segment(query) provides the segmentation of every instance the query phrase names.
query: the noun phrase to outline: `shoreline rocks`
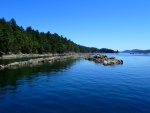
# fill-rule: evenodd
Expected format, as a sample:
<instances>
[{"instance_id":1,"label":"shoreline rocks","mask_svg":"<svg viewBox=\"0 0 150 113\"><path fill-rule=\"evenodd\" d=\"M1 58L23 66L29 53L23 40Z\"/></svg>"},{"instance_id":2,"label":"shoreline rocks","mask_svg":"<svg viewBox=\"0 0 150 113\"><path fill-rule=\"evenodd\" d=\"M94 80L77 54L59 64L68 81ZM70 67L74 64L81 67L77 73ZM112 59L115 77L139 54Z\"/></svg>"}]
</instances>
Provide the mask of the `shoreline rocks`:
<instances>
[{"instance_id":1,"label":"shoreline rocks","mask_svg":"<svg viewBox=\"0 0 150 113\"><path fill-rule=\"evenodd\" d=\"M23 58L36 57L48 57L57 56L57 54L54 54L50 53L48 54L16 54L6 55L2 55L1 54L0 59L10 59Z\"/></svg>"},{"instance_id":2,"label":"shoreline rocks","mask_svg":"<svg viewBox=\"0 0 150 113\"><path fill-rule=\"evenodd\" d=\"M77 53L72 52L68 53L64 53L60 54L56 53L55 54L51 53L39 54L11 54L7 55L3 54L0 54L0 59L10 59L23 58L31 58L36 57L34 58L38 57L36 58L41 58L45 57L43 58L50 57L63 56L77 55L80 56L78 55L82 56L86 56L90 54L88 53Z\"/></svg>"},{"instance_id":3,"label":"shoreline rocks","mask_svg":"<svg viewBox=\"0 0 150 113\"><path fill-rule=\"evenodd\" d=\"M14 62L6 65L0 65L0 69L11 68L16 68L26 66L32 65L36 65L45 63L49 63L53 62L58 61L69 59L74 59L84 57L88 55L89 54L85 54L79 53L81 54L72 54L68 55L70 54L64 55L54 56L50 57L40 58L35 59L31 59L27 61Z\"/></svg>"},{"instance_id":4,"label":"shoreline rocks","mask_svg":"<svg viewBox=\"0 0 150 113\"><path fill-rule=\"evenodd\" d=\"M119 60L114 57L107 57L106 55L98 54L96 55L92 55L86 58L86 60L88 60L93 61L97 63L101 63L106 66L110 66L115 65L123 64L123 60Z\"/></svg>"},{"instance_id":5,"label":"shoreline rocks","mask_svg":"<svg viewBox=\"0 0 150 113\"><path fill-rule=\"evenodd\" d=\"M87 60L93 61L97 63L101 63L106 66L110 66L115 65L123 64L123 60L119 60L114 57L108 57L105 55L100 54L94 55L90 55L90 57L88 53L70 53L72 54L68 53L70 54L63 54L59 55L61 54L54 56L50 56L46 57L46 56L43 58L31 59L27 61L14 62L6 65L0 65L0 69L10 68L14 68L15 69L20 67L29 66L41 64L55 62L55 61L59 61L69 59L85 58Z\"/></svg>"}]
</instances>

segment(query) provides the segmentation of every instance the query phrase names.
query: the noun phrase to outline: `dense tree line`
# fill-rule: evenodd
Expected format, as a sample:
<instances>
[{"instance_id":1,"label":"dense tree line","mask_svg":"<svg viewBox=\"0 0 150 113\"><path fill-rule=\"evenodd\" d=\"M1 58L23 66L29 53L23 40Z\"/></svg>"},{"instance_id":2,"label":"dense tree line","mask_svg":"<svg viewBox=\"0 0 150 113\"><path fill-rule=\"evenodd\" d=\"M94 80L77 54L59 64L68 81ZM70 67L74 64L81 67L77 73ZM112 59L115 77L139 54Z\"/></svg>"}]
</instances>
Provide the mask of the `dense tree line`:
<instances>
[{"instance_id":1,"label":"dense tree line","mask_svg":"<svg viewBox=\"0 0 150 113\"><path fill-rule=\"evenodd\" d=\"M61 36L56 33L52 34L48 31L47 33L41 32L40 32L37 30L32 29L32 27L27 27L25 30L22 26L18 26L14 18L9 21L7 21L3 18L1 18L0 21L0 52L3 53L7 54L11 52L12 53L25 53L29 54L30 53L40 53L38 54L47 53L55 53L74 52L83 52L81 53L88 52L110 52L112 53L116 51L109 49L100 49L87 47L79 45L70 40L65 37Z\"/></svg>"},{"instance_id":2,"label":"dense tree line","mask_svg":"<svg viewBox=\"0 0 150 113\"><path fill-rule=\"evenodd\" d=\"M117 51L115 51L111 49L103 48L98 50L100 51L98 52L103 53L119 53L118 49Z\"/></svg>"}]
</instances>

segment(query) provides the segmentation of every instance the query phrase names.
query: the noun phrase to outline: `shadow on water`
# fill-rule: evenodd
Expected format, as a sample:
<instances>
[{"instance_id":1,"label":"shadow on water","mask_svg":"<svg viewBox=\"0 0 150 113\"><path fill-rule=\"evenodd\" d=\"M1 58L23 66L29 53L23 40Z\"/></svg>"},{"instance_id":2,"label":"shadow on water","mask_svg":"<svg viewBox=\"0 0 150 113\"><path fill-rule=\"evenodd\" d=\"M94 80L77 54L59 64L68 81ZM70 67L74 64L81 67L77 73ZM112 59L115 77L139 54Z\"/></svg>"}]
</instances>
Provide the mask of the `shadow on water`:
<instances>
[{"instance_id":1,"label":"shadow on water","mask_svg":"<svg viewBox=\"0 0 150 113\"><path fill-rule=\"evenodd\" d=\"M68 69L77 61L75 60L64 60L66 61L61 61L53 63L49 63L33 66L29 66L16 69L8 69L0 70L0 88L2 88L8 86L14 86L14 87L18 85L18 82L17 81L22 79L26 79L31 80L40 75L40 74L37 73L45 73L49 72L47 73L58 72L63 71Z\"/></svg>"}]
</instances>

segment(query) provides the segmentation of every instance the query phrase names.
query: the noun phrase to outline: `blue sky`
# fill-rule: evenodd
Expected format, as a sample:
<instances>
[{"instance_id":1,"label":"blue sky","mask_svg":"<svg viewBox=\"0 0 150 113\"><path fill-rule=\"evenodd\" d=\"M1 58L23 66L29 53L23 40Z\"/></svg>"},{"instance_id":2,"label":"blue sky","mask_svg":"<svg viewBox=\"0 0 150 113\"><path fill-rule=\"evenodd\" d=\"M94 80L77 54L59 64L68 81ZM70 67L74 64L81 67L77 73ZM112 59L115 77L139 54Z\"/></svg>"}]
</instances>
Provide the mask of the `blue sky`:
<instances>
[{"instance_id":1,"label":"blue sky","mask_svg":"<svg viewBox=\"0 0 150 113\"><path fill-rule=\"evenodd\" d=\"M17 24L24 27L30 26L34 29L44 32L50 31L52 33L57 33L64 36L78 44L83 45L90 47L105 48L110 48L115 50L119 50L121 51L127 49L150 49L150 0L0 0L0 18L4 17L7 21L13 18L17 21Z\"/></svg>"}]
</instances>

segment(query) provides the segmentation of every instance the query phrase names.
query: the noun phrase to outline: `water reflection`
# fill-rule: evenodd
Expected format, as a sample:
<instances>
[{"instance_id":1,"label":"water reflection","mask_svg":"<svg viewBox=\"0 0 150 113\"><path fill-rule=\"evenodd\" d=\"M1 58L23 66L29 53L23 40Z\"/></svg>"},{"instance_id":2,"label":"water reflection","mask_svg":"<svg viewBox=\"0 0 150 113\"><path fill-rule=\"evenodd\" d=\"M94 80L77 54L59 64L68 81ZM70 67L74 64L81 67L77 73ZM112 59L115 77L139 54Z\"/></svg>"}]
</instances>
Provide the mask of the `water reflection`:
<instances>
[{"instance_id":1,"label":"water reflection","mask_svg":"<svg viewBox=\"0 0 150 113\"><path fill-rule=\"evenodd\" d=\"M20 82L17 81L22 80L30 80L30 81L35 78L42 75L42 73L47 73L58 72L63 71L70 68L76 61L77 60L65 60L67 61L62 61L53 63L49 63L41 65L33 66L24 67L16 69L8 69L0 70L0 94L1 92L2 91L4 87L9 90L9 89L11 85L11 89L13 86L13 90L17 85L19 85ZM39 73L41 74L38 74Z\"/></svg>"},{"instance_id":2,"label":"water reflection","mask_svg":"<svg viewBox=\"0 0 150 113\"><path fill-rule=\"evenodd\" d=\"M29 57L25 58L21 58L9 59L0 59L0 65L6 65L10 63L23 61L27 61L31 59L43 58L45 57Z\"/></svg>"}]
</instances>

